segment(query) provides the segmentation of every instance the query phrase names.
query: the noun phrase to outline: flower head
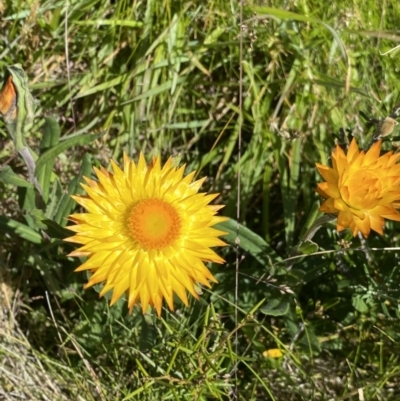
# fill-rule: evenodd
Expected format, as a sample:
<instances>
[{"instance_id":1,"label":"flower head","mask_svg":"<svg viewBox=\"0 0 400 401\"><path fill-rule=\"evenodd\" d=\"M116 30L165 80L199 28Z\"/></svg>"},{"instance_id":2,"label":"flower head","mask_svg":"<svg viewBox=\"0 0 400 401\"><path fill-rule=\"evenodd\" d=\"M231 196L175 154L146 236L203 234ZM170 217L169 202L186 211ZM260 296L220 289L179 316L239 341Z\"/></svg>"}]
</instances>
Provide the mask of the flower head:
<instances>
[{"instance_id":1,"label":"flower head","mask_svg":"<svg viewBox=\"0 0 400 401\"><path fill-rule=\"evenodd\" d=\"M73 196L74 200L86 209L87 213L72 214L69 219L77 224L67 227L77 234L65 240L84 245L73 252L69 256L88 256L87 260L76 271L89 270L92 274L85 288L104 282L100 296L113 289L111 306L126 292L130 310L140 300L143 314L149 305L154 306L160 316L163 298L165 299L170 309L173 310L173 293L177 294L184 304L188 305L186 289L196 298L195 284L199 283L210 287L209 281L217 282L203 262L208 261L218 263L225 262L210 247L226 245L217 236L226 234L211 227L227 218L215 216L222 205L208 205L218 194L207 195L198 191L205 178L192 182L195 171L183 178L185 166L178 168L174 167L171 157L162 168L159 156L147 165L142 153L137 165L124 154L124 167L123 171L112 161L113 174L104 169L94 169L99 181L84 177L87 185L82 184L88 196Z\"/></svg>"},{"instance_id":2,"label":"flower head","mask_svg":"<svg viewBox=\"0 0 400 401\"><path fill-rule=\"evenodd\" d=\"M400 158L400 154L394 154L390 152L380 156L381 141L377 141L367 152L359 151L356 141L353 139L346 155L338 145L332 153L333 169L317 163L317 167L320 173L327 182L319 183L316 190L322 197L326 199L320 208L321 212L338 214L337 221L337 230L340 231L348 227L355 237L360 232L367 238L371 229L383 235L384 219L400 221L400 214L397 209L400 205L400 164L396 164Z\"/></svg>"}]
</instances>

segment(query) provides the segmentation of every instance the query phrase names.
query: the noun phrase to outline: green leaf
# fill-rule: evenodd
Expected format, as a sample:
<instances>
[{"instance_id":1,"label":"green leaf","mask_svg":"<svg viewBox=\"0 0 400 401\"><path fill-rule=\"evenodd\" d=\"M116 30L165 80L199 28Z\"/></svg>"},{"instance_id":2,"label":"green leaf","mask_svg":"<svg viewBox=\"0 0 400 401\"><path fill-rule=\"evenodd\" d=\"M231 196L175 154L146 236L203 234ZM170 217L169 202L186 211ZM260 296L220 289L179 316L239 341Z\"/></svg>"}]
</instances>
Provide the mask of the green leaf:
<instances>
[{"instance_id":1,"label":"green leaf","mask_svg":"<svg viewBox=\"0 0 400 401\"><path fill-rule=\"evenodd\" d=\"M33 243L38 244L42 243L42 238L40 234L32 229L26 225L18 222L12 219L0 215L0 230L11 234L16 235Z\"/></svg>"},{"instance_id":2,"label":"green leaf","mask_svg":"<svg viewBox=\"0 0 400 401\"><path fill-rule=\"evenodd\" d=\"M274 298L276 299L271 299L265 306L260 309L260 313L261 312L267 315L276 316L282 316L287 314L289 310L290 306L290 302L288 300L284 299L278 299Z\"/></svg>"},{"instance_id":3,"label":"green leaf","mask_svg":"<svg viewBox=\"0 0 400 401\"><path fill-rule=\"evenodd\" d=\"M362 296L357 294L352 296L352 304L355 309L359 312L363 314L367 313L369 310L369 308L367 304L364 300Z\"/></svg>"},{"instance_id":4,"label":"green leaf","mask_svg":"<svg viewBox=\"0 0 400 401\"><path fill-rule=\"evenodd\" d=\"M33 185L18 175L14 173L11 167L9 166L5 166L0 168L0 181L6 184L10 184L18 187L33 188Z\"/></svg>"},{"instance_id":5,"label":"green leaf","mask_svg":"<svg viewBox=\"0 0 400 401\"><path fill-rule=\"evenodd\" d=\"M54 9L51 14L52 15L49 24L48 22L48 26L52 32L56 31L60 24L60 18L62 10L62 8L61 6Z\"/></svg>"},{"instance_id":6,"label":"green leaf","mask_svg":"<svg viewBox=\"0 0 400 401\"><path fill-rule=\"evenodd\" d=\"M61 198L64 192L58 180L58 179L53 182L52 187L51 193L49 199L49 200L46 205L46 218L51 219L53 219L57 211L60 201Z\"/></svg>"},{"instance_id":7,"label":"green leaf","mask_svg":"<svg viewBox=\"0 0 400 401\"><path fill-rule=\"evenodd\" d=\"M18 187L17 190L19 206L21 210L27 213L28 213L32 210L37 209L36 202L36 194L33 188L26 188Z\"/></svg>"},{"instance_id":8,"label":"green leaf","mask_svg":"<svg viewBox=\"0 0 400 401\"><path fill-rule=\"evenodd\" d=\"M157 330L154 325L154 324L149 323L143 316L142 319L142 325L140 333L139 343L139 347L140 351L145 352L152 349L153 348L157 338Z\"/></svg>"},{"instance_id":9,"label":"green leaf","mask_svg":"<svg viewBox=\"0 0 400 401\"><path fill-rule=\"evenodd\" d=\"M49 149L42 154L37 161L36 166L36 171L40 171L42 167L61 153L70 148L74 146L82 146L86 144L90 143L103 135L104 135L105 131L95 134L84 134L72 137L66 140L59 142L59 144Z\"/></svg>"},{"instance_id":10,"label":"green leaf","mask_svg":"<svg viewBox=\"0 0 400 401\"><path fill-rule=\"evenodd\" d=\"M72 180L68 186L68 192L63 194L60 200L54 220L54 221L64 227L67 222L64 218L68 216L75 205L75 201L71 197L70 195L75 194L81 194L85 191L79 186L83 176L90 176L92 168L89 155L85 153L82 163L81 168L78 175Z\"/></svg>"},{"instance_id":11,"label":"green leaf","mask_svg":"<svg viewBox=\"0 0 400 401\"><path fill-rule=\"evenodd\" d=\"M39 230L41 229L45 229L47 227L46 226L43 222L44 218L45 220L45 215L43 211L44 210L36 209L31 209L27 214L32 218L34 226Z\"/></svg>"},{"instance_id":12,"label":"green leaf","mask_svg":"<svg viewBox=\"0 0 400 401\"><path fill-rule=\"evenodd\" d=\"M314 242L310 240L306 240L306 241L300 243L300 245L295 249L301 254L311 254L317 252L319 248L318 249L318 245Z\"/></svg>"},{"instance_id":13,"label":"green leaf","mask_svg":"<svg viewBox=\"0 0 400 401\"><path fill-rule=\"evenodd\" d=\"M130 19L96 19L94 20L76 21L74 22L78 25L96 25L96 27L107 25L108 26L117 26L133 28L140 28L144 25L142 21L134 21Z\"/></svg>"},{"instance_id":14,"label":"green leaf","mask_svg":"<svg viewBox=\"0 0 400 401\"><path fill-rule=\"evenodd\" d=\"M382 310L385 315L389 318L393 318L392 317L385 303L386 302L381 302L380 305L381 303Z\"/></svg>"},{"instance_id":15,"label":"green leaf","mask_svg":"<svg viewBox=\"0 0 400 401\"><path fill-rule=\"evenodd\" d=\"M232 245L238 244L240 248L252 255L252 256L264 266L270 266L274 263L281 260L281 259L264 239L244 226L232 219L226 221L215 226L216 229L227 232L229 234L222 238Z\"/></svg>"},{"instance_id":16,"label":"green leaf","mask_svg":"<svg viewBox=\"0 0 400 401\"><path fill-rule=\"evenodd\" d=\"M46 150L53 147L59 143L60 131L60 127L57 121L53 117L47 116L45 118L45 122L43 126L43 134L40 146L40 150Z\"/></svg>"},{"instance_id":17,"label":"green leaf","mask_svg":"<svg viewBox=\"0 0 400 401\"><path fill-rule=\"evenodd\" d=\"M41 222L46 225L46 232L49 236L50 238L54 238L63 239L74 235L74 232L71 231L63 227L54 221L49 219L45 219Z\"/></svg>"},{"instance_id":18,"label":"green leaf","mask_svg":"<svg viewBox=\"0 0 400 401\"><path fill-rule=\"evenodd\" d=\"M45 117L45 123L43 129L43 134L41 143L40 147L41 153L45 153L48 150L55 147L59 142L60 132L60 128L58 122L54 118L50 117ZM38 180L42 188L43 193L43 197L46 203L47 203L49 196L49 191L51 178L56 155L53 156L48 158L48 159L40 169L36 166L36 172Z\"/></svg>"}]
</instances>

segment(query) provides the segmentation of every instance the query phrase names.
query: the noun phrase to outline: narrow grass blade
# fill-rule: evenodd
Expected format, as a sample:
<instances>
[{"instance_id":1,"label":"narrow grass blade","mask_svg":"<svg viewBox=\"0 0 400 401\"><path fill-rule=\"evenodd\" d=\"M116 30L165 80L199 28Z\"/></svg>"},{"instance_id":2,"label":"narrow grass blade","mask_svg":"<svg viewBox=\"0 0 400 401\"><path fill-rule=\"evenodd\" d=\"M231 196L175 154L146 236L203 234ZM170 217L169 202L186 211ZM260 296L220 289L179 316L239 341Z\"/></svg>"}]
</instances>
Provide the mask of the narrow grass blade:
<instances>
[{"instance_id":1,"label":"narrow grass blade","mask_svg":"<svg viewBox=\"0 0 400 401\"><path fill-rule=\"evenodd\" d=\"M36 166L36 171L40 171L40 170L44 165L64 151L74 146L81 146L90 143L96 139L102 136L105 132L104 131L96 134L83 134L79 136L75 136L64 141L62 141L57 145L49 149L41 155L37 161Z\"/></svg>"}]
</instances>

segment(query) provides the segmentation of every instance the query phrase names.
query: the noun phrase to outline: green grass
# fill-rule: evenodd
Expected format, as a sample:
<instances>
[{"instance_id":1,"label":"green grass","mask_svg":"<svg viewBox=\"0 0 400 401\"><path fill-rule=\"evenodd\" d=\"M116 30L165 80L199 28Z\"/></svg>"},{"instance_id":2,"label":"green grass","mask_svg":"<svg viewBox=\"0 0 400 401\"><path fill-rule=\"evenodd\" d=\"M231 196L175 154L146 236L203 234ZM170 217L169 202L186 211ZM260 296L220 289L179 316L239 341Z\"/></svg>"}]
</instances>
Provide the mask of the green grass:
<instances>
[{"instance_id":1,"label":"green grass","mask_svg":"<svg viewBox=\"0 0 400 401\"><path fill-rule=\"evenodd\" d=\"M57 119L63 141L82 133L86 139L61 153L54 162L51 197L62 203L58 213L48 212L55 224L47 229L52 240L41 244L35 216L27 214L34 201L24 189L0 182L0 398L43 400L231 400L266 400L400 400L399 250L384 250L400 246L399 224L387 222L384 235L372 234L365 243L347 233L338 235L333 224L324 226L311 239L318 245L287 269L286 258L292 257L318 198L314 189L321 180L314 163L327 164L341 128L349 129L363 147L369 140L360 111L381 119L399 102L399 50L381 55L399 44L400 2L392 0L380 3L370 0L336 1L329 3L312 0L282 2L246 1L243 10L243 27L239 23L238 0L142 1L70 0L25 2L7 1L0 19L0 72L8 65L21 63L30 78L32 93L38 101L37 119L28 141L33 149L40 150L44 116ZM186 308L177 299L175 313L165 309L160 320L155 314L143 316L137 307L130 315L123 299L110 308L94 289L83 290L86 274L73 272L80 262L66 256L73 248L61 241L66 215L76 207L66 192L77 192L80 173L90 175L91 166L107 166L111 158L121 164L123 151L136 160L142 150L148 160L159 153L164 161L171 155L178 155L189 171L209 177L202 189L222 194L216 201L226 205L221 214L234 219L240 201L239 298L235 306L236 224L232 223L228 239L231 245L219 252L228 262L223 266L210 266L219 282ZM0 163L26 178L26 172L3 125L0 129ZM384 150L400 147L398 127L384 145ZM277 360L262 355L270 348L281 348L285 355ZM239 70L243 66L243 109L239 109ZM6 226L10 218L23 225ZM240 34L243 39L243 55L240 54Z\"/></svg>"}]
</instances>

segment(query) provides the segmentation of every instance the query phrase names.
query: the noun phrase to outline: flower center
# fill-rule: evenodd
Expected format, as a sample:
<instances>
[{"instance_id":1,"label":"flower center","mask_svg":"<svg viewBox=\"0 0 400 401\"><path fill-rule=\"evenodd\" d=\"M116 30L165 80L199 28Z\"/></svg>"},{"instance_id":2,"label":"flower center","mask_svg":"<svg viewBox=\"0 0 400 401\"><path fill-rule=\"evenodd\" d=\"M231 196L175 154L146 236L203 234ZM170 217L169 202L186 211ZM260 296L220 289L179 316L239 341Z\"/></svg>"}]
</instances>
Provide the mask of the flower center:
<instances>
[{"instance_id":1,"label":"flower center","mask_svg":"<svg viewBox=\"0 0 400 401\"><path fill-rule=\"evenodd\" d=\"M352 174L346 182L346 185L340 189L342 199L346 202L348 206L357 210L369 209L374 207L382 197L382 193L383 189L381 180L371 171L365 170L367 171L359 171Z\"/></svg>"},{"instance_id":2,"label":"flower center","mask_svg":"<svg viewBox=\"0 0 400 401\"><path fill-rule=\"evenodd\" d=\"M128 220L128 226L132 237L136 241L144 248L148 250L152 250L156 249L160 250L170 245L179 237L181 229L181 221L177 210L171 204L159 199L144 199L134 206L130 213Z\"/></svg>"}]
</instances>

